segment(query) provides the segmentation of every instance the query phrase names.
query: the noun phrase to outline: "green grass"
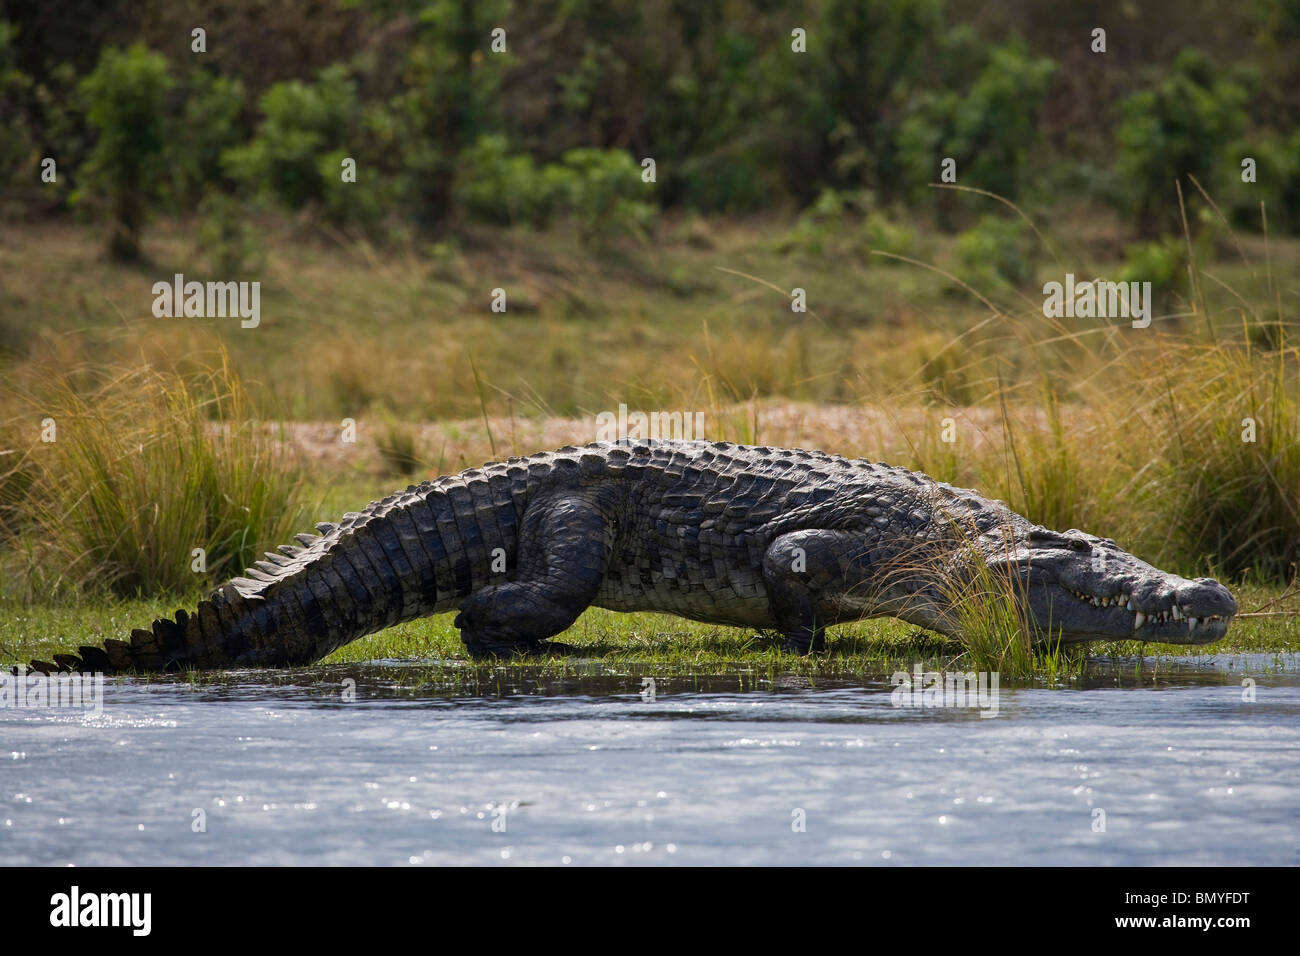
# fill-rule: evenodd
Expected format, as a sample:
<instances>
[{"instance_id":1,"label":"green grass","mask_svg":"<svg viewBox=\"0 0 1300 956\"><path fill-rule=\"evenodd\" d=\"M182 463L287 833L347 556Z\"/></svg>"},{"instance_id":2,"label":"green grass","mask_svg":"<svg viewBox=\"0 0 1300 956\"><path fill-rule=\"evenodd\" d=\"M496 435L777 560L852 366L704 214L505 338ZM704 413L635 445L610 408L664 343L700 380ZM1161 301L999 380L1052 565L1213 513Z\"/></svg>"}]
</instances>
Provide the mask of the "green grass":
<instances>
[{"instance_id":1,"label":"green grass","mask_svg":"<svg viewBox=\"0 0 1300 956\"><path fill-rule=\"evenodd\" d=\"M261 327L246 331L233 321L153 318L149 285L194 260L187 224L162 222L150 235L151 266L127 269L100 262L93 237L71 226L0 226L0 340L23 357L2 359L0 441L0 607L9 610L0 638L15 660L104 637L118 637L162 610L148 595L210 586L316 519L331 520L412 480L543 447L530 437L548 423L618 407L706 412L708 438L803 446L898 463L1003 499L1035 522L1113 537L1129 551L1174 573L1224 577L1248 611L1280 593L1300 554L1300 350L1293 316L1300 242L1214 236L1223 254L1200 242L1189 299L1178 299L1141 332L1122 322L1045 319L1038 284L1065 274L1117 276L1123 235L1114 223L1087 218L1054 225L1032 283L979 288L963 285L955 237L924 233L908 246L914 263L872 255L861 224L839 221L799 225L773 220L664 223L654 244L623 242L594 255L567 232L471 230L454 249L334 247L303 239L281 220L259 224L266 240ZM887 620L839 629L828 658L804 662L778 653L775 640L645 615L586 614L566 640L610 661L708 671L769 665L811 674L926 656L1056 681L1077 673L1077 656L1031 651L1005 605L966 594L953 597L970 635L964 647ZM312 485L304 489L257 417L324 423L355 417L362 440L344 455L309 463ZM340 651L337 661L410 656L464 661L448 619L408 624ZM1242 618L1215 652L1295 650L1300 617ZM1121 645L1092 647L1092 654L1203 654L1204 650ZM34 444L35 423L53 410L61 443L45 450ZM189 549L210 542L207 576L189 574ZM510 310L496 315L487 308L493 287L506 288ZM803 423L807 410L843 409L829 424ZM791 313L789 289L808 290L809 312ZM1256 421L1256 442L1241 441L1244 418ZM943 439L947 419L957 423L955 442ZM437 420L442 437L419 430Z\"/></svg>"},{"instance_id":2,"label":"green grass","mask_svg":"<svg viewBox=\"0 0 1300 956\"><path fill-rule=\"evenodd\" d=\"M886 680L894 671L909 670L915 662L952 670L998 670L1004 682L1066 687L1089 672L1089 661L1134 657L1196 660L1250 653L1289 654L1300 649L1295 617L1249 618L1234 623L1226 639L1214 645L1192 647L1131 642L1099 643L1066 655L1031 655L1017 659L992 657L954 641L893 619L877 619L831 629L827 655L803 658L781 652L779 639L738 629L714 627L656 613L621 614L593 608L584 613L570 630L556 638L577 648L580 656L475 663L467 657L449 613L406 623L351 643L313 667L319 669L341 664L393 660L420 662L423 679L489 687L505 673L525 677L637 674L685 680L697 676L785 675L809 679ZM0 606L0 664L19 664L109 637L120 638L153 619L193 605L199 594L177 599L107 600L55 606ZM1248 586L1236 593L1246 611L1278 596L1279 591Z\"/></svg>"},{"instance_id":3,"label":"green grass","mask_svg":"<svg viewBox=\"0 0 1300 956\"><path fill-rule=\"evenodd\" d=\"M1116 276L1124 233L1102 216L1095 222L1061 221L1051 239L1062 260L1044 256L1033 280L1020 289L977 289L1002 311L992 323L985 304L943 275L958 268L955 237L932 233L914 254L939 272L871 254L857 223L833 222L819 228L856 237L847 249L819 254L782 244L791 224L775 218L714 222L706 249L692 241L691 223L666 221L652 244L627 243L595 255L569 233L476 229L465 235L449 261L417 243L377 249L361 243L337 247L304 238L282 219L256 223L270 255L251 278L262 282L262 325L252 330L221 319L161 319L151 316L151 282L199 269L191 223L162 221L150 232L151 265L131 270L102 263L96 238L78 226L0 226L0 344L40 355L51 349L48 333L77 330L84 334L83 353L99 360L137 360L192 367L224 347L263 416L332 421L379 414L380 405L402 419L472 419L481 412L475 370L493 414L571 415L629 406L701 409L710 395L720 404L774 395L817 403L913 396L962 404L985 400L1001 383L1035 390L1046 373L1067 403L1080 399L1074 385L1135 341L1158 346L1156 335L1137 337L1103 323L1070 322L1049 329L1039 310L1041 282L1064 274ZM1283 320L1293 314L1293 294L1285 280L1300 264L1300 241L1273 239L1267 269L1261 240L1244 237L1245 263L1235 254L1204 264L1214 280L1200 282L1206 316L1181 299L1152 328L1177 336L1215 334L1223 344L1242 341L1242 300L1260 315L1281 296ZM792 313L789 294L796 286L808 291L808 313ZM492 313L491 292L506 290L508 311Z\"/></svg>"},{"instance_id":4,"label":"green grass","mask_svg":"<svg viewBox=\"0 0 1300 956\"><path fill-rule=\"evenodd\" d=\"M122 370L107 365L57 369L29 368L0 386L0 403L7 413L0 423L0 447L9 449L26 479L19 494L0 488L18 517L9 546L1 556L7 574L0 591L28 602L85 591L129 595L182 590L208 580L232 576L261 556L261 550L284 542L303 523L299 477L263 425L250 419L245 393L226 365L204 376L181 377L145 368Z\"/></svg>"}]
</instances>

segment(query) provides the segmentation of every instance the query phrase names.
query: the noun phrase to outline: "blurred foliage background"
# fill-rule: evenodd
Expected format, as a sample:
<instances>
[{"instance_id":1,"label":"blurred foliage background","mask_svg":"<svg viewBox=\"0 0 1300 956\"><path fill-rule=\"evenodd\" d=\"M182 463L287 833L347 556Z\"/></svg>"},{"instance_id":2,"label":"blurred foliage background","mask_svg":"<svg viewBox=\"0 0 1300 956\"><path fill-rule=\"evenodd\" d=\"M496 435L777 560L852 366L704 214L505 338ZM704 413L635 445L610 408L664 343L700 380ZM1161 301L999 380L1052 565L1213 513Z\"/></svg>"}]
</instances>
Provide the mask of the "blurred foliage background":
<instances>
[{"instance_id":1,"label":"blurred foliage background","mask_svg":"<svg viewBox=\"0 0 1300 956\"><path fill-rule=\"evenodd\" d=\"M1239 228L1258 229L1263 198L1273 231L1300 231L1300 0L1108 0L1087 4L953 0L388 0L213 0L7 0L0 4L0 216L12 219L66 215L99 216L110 223L109 249L121 260L139 255L139 236L150 213L203 214L211 231L233 243L225 197L282 208L379 240L413 229L447 235L474 221L542 228L559 215L575 219L590 242L609 231L637 233L666 208L722 215L809 207L826 191L866 191L881 209L899 205L951 232L973 223L955 193L931 189L942 156L955 158L960 183L1038 208L1068 199L1113 208L1142 240L1180 230L1171 184L1193 175ZM1259 181L1247 189L1238 175L1244 155L1257 159ZM56 158L60 187L41 183L38 164ZM648 189L637 175L646 156L656 160L657 183ZM340 181L340 162L355 158L358 189ZM791 51L794 29L806 31L806 54ZM1106 53L1092 52L1094 28L1106 30ZM191 51L195 27L206 30L206 52ZM493 29L504 29L506 52L491 51Z\"/></svg>"},{"instance_id":2,"label":"blurred foliage background","mask_svg":"<svg viewBox=\"0 0 1300 956\"><path fill-rule=\"evenodd\" d=\"M1300 351L1296 346L1300 228L1300 0L1103 0L1093 3L938 0L0 0L0 592L32 603L55 591L133 594L184 589L196 543L212 555L208 583L282 538L300 506L329 519L400 478L456 471L492 458L591 439L594 414L619 407L706 413L706 436L877 457L1002 496L1035 521L1109 534L1172 568L1293 581L1300 553ZM1070 275L1152 283L1153 323L1044 316L1042 284ZM225 316L155 317L151 286L178 273L197 280L257 280L262 316L254 331ZM956 162L956 188L936 188L945 157ZM339 442L341 419L356 421L358 443ZM39 437L45 419L60 423L57 447ZM947 419L960 423L957 443L939 438ZM806 293L808 312L792 311L793 289Z\"/></svg>"}]
</instances>

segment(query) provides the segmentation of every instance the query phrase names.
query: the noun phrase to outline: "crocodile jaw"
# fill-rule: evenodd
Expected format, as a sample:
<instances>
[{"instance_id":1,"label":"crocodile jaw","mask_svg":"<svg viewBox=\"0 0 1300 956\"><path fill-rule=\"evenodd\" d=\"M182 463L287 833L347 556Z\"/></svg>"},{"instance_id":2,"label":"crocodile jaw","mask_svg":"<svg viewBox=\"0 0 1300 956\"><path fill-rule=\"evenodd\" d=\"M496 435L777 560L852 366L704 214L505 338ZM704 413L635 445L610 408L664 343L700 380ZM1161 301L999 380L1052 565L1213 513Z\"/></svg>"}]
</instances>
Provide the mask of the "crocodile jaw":
<instances>
[{"instance_id":1,"label":"crocodile jaw","mask_svg":"<svg viewBox=\"0 0 1300 956\"><path fill-rule=\"evenodd\" d=\"M1118 548L1114 541L1075 530L1059 533L1035 527L1017 534L1012 541L986 549L989 568L1008 575L1031 629L1042 639L1066 644L1102 640L1132 640L1191 645L1209 644L1224 637L1238 606L1227 588L1211 578L1188 579L1161 570Z\"/></svg>"},{"instance_id":2,"label":"crocodile jaw","mask_svg":"<svg viewBox=\"0 0 1300 956\"><path fill-rule=\"evenodd\" d=\"M1066 644L1098 640L1133 640L1190 645L1208 644L1223 638L1236 611L1236 604L1227 589L1212 579L1187 580L1166 574L1159 587L1142 589L1135 593L1124 589L1124 582L1117 582L1113 589L1096 593L1070 590L1058 584L1036 584L1030 586L1027 596L1031 619L1037 631L1049 640L1059 640Z\"/></svg>"}]
</instances>

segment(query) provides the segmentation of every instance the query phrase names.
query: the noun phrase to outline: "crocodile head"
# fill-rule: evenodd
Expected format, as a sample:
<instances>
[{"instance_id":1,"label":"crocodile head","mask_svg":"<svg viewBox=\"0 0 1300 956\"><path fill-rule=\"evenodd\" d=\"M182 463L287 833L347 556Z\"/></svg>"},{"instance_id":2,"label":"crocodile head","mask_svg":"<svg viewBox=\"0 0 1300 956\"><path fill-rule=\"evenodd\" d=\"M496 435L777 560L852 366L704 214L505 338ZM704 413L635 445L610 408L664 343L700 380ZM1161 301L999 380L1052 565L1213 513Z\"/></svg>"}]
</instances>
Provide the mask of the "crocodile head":
<instances>
[{"instance_id":1,"label":"crocodile head","mask_svg":"<svg viewBox=\"0 0 1300 956\"><path fill-rule=\"evenodd\" d=\"M1008 536L985 535L979 545L990 570L1014 581L1013 590L1022 597L1022 611L1040 635L1066 644L1099 640L1135 640L1182 644L1206 644L1223 638L1238 606L1226 587L1209 577L1190 580L1160 570L1118 547L1114 540L1074 530L1059 533L1027 524Z\"/></svg>"}]
</instances>

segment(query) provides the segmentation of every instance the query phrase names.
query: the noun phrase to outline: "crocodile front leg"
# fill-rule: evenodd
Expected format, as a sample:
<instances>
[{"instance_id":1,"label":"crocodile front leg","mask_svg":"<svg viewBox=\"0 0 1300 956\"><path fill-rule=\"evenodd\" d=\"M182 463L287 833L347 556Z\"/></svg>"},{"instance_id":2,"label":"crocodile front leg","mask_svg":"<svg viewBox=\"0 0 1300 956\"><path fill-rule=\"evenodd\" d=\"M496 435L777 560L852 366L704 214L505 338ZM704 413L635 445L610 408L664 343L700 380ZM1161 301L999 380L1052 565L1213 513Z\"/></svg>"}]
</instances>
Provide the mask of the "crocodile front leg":
<instances>
[{"instance_id":1,"label":"crocodile front leg","mask_svg":"<svg viewBox=\"0 0 1300 956\"><path fill-rule=\"evenodd\" d=\"M770 544L763 558L763 575L774 623L784 636L783 650L802 655L825 652L825 627L844 619L843 607L837 598L855 589L861 589L869 578L870 570L866 561L867 549L861 535L822 529L806 529L781 535Z\"/></svg>"},{"instance_id":2,"label":"crocodile front leg","mask_svg":"<svg viewBox=\"0 0 1300 956\"><path fill-rule=\"evenodd\" d=\"M548 646L541 642L567 629L591 603L601 586L612 544L612 525L597 502L578 497L554 497L530 503L521 524L515 570L508 581L487 585L463 601L454 623L472 657L539 652Z\"/></svg>"}]
</instances>

